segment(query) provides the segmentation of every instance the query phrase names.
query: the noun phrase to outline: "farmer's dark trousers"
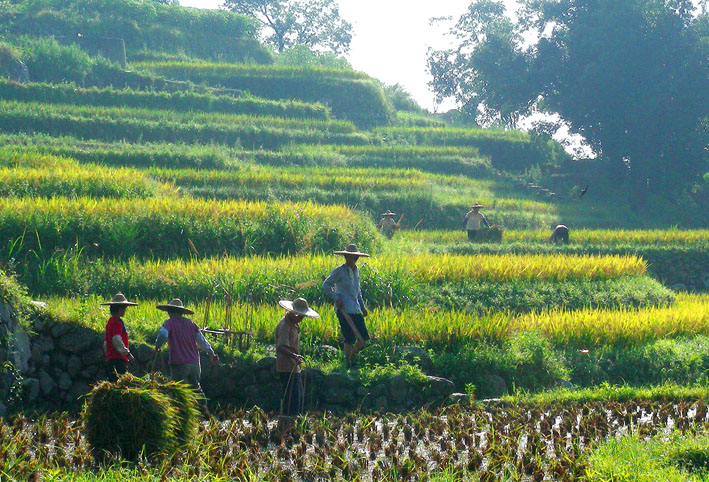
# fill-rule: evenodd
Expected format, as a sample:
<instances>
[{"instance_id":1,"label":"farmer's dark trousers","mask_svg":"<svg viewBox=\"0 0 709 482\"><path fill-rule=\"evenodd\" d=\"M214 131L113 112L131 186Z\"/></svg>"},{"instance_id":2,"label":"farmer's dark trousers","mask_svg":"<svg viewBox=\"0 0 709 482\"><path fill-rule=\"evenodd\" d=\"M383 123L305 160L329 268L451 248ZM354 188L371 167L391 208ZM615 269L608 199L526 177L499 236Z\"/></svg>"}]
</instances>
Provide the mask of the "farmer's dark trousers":
<instances>
[{"instance_id":1,"label":"farmer's dark trousers","mask_svg":"<svg viewBox=\"0 0 709 482\"><path fill-rule=\"evenodd\" d=\"M116 382L119 375L126 373L127 369L127 361L120 359L112 359L107 361L105 366L106 370L106 374L108 381L112 382Z\"/></svg>"},{"instance_id":2,"label":"farmer's dark trousers","mask_svg":"<svg viewBox=\"0 0 709 482\"><path fill-rule=\"evenodd\" d=\"M303 392L302 383L302 374L298 373L282 372L278 372L282 383L283 402L282 415L297 416L302 410L302 396Z\"/></svg>"},{"instance_id":3,"label":"farmer's dark trousers","mask_svg":"<svg viewBox=\"0 0 709 482\"><path fill-rule=\"evenodd\" d=\"M468 240L472 241L476 237L477 231L478 230L467 230Z\"/></svg>"}]
</instances>

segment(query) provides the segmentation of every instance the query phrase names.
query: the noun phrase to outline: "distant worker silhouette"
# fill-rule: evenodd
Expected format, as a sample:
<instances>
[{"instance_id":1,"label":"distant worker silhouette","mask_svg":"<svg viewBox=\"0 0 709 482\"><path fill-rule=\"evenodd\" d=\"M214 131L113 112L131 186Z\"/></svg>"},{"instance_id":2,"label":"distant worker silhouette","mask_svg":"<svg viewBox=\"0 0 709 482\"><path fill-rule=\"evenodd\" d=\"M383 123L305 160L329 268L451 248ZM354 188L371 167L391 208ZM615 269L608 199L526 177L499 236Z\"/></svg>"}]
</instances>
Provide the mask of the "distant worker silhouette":
<instances>
[{"instance_id":1,"label":"distant worker silhouette","mask_svg":"<svg viewBox=\"0 0 709 482\"><path fill-rule=\"evenodd\" d=\"M569 242L569 228L561 223L555 227L549 239L549 242L557 244L557 243L561 243L568 244Z\"/></svg>"}]
</instances>

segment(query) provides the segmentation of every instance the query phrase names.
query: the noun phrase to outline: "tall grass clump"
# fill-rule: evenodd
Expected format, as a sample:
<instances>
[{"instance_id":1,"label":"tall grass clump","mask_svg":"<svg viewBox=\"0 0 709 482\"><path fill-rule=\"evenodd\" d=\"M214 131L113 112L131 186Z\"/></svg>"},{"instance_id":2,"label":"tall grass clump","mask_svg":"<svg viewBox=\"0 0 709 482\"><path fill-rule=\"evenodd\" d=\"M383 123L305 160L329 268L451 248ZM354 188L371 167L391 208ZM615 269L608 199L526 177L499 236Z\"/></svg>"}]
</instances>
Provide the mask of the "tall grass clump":
<instances>
[{"instance_id":1,"label":"tall grass clump","mask_svg":"<svg viewBox=\"0 0 709 482\"><path fill-rule=\"evenodd\" d=\"M225 10L185 8L171 2L159 2L147 0L68 0L60 1L22 2L9 9L4 19L7 29L14 35L24 35L44 37L52 36L70 38L81 32L86 40L81 43L84 48L93 52L100 51L102 38L124 38L129 57L144 49L186 54L200 57L242 62L272 63L272 54L255 39L259 28L254 19Z\"/></svg>"}]
</instances>

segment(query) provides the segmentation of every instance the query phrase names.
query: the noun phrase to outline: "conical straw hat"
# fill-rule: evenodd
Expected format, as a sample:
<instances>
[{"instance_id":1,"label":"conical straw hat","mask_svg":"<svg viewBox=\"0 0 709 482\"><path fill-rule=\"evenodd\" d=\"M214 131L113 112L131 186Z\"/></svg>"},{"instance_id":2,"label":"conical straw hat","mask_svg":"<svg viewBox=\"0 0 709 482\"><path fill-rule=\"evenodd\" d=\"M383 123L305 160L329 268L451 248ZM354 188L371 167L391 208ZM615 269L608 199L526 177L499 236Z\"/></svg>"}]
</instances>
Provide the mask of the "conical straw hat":
<instances>
[{"instance_id":1,"label":"conical straw hat","mask_svg":"<svg viewBox=\"0 0 709 482\"><path fill-rule=\"evenodd\" d=\"M138 306L138 303L129 302L126 298L122 293L117 293L119 294L114 295L110 302L101 303L102 306L110 305L133 306Z\"/></svg>"},{"instance_id":2,"label":"conical straw hat","mask_svg":"<svg viewBox=\"0 0 709 482\"><path fill-rule=\"evenodd\" d=\"M334 254L339 255L349 255L363 257L370 257L370 255L359 251L356 245L352 244L350 244L344 249L346 250L339 251L335 251Z\"/></svg>"},{"instance_id":3,"label":"conical straw hat","mask_svg":"<svg viewBox=\"0 0 709 482\"><path fill-rule=\"evenodd\" d=\"M167 304L157 305L156 308L163 311L175 311L188 314L192 314L195 312L183 306L182 300L176 298L172 300Z\"/></svg>"},{"instance_id":4,"label":"conical straw hat","mask_svg":"<svg viewBox=\"0 0 709 482\"><path fill-rule=\"evenodd\" d=\"M293 301L285 300L278 301L280 306L288 311L300 314L310 318L320 318L320 314L310 308L306 300L302 298L298 298Z\"/></svg>"}]
</instances>

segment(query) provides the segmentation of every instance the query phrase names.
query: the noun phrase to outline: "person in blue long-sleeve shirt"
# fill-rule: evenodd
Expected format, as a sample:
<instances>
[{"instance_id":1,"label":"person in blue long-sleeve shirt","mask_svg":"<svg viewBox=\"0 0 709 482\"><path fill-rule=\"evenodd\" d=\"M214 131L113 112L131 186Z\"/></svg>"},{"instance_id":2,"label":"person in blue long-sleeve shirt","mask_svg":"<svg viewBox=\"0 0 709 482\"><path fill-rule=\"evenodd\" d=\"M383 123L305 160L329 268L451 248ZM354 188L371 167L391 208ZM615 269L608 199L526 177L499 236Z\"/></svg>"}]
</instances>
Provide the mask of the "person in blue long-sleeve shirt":
<instances>
[{"instance_id":1,"label":"person in blue long-sleeve shirt","mask_svg":"<svg viewBox=\"0 0 709 482\"><path fill-rule=\"evenodd\" d=\"M339 320L344 339L344 350L347 367L353 366L356 354L364 348L366 343L370 338L364 319L368 313L363 300L360 284L360 271L356 264L360 257L369 257L369 254L360 252L354 244L349 244L345 250L333 253L345 256L345 263L334 269L323 283L322 288L325 294L332 299L335 305L336 314ZM346 312L360 336L357 335L345 317Z\"/></svg>"}]
</instances>

